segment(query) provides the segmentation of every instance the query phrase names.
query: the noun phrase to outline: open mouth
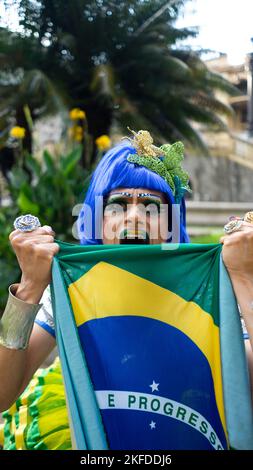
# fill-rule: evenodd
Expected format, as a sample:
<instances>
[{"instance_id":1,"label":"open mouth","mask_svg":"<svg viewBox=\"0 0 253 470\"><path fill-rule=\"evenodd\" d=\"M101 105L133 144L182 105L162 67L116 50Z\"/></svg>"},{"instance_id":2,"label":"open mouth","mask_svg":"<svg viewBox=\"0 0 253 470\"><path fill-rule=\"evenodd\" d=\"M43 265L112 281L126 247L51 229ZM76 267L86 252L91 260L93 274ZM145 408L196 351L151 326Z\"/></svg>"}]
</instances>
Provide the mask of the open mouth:
<instances>
[{"instance_id":1,"label":"open mouth","mask_svg":"<svg viewBox=\"0 0 253 470\"><path fill-rule=\"evenodd\" d=\"M138 244L142 245L150 243L150 239L148 233L144 230L125 229L121 232L120 237L120 244Z\"/></svg>"}]
</instances>

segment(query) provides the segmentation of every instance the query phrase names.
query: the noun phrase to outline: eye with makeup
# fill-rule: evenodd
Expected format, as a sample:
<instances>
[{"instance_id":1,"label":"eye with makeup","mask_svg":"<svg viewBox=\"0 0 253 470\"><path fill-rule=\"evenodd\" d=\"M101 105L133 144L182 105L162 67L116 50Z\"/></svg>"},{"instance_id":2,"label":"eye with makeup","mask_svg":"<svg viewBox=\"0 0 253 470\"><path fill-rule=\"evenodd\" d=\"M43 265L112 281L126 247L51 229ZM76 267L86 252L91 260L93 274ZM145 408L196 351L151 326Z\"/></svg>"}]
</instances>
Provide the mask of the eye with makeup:
<instances>
[{"instance_id":1,"label":"eye with makeup","mask_svg":"<svg viewBox=\"0 0 253 470\"><path fill-rule=\"evenodd\" d=\"M112 200L108 200L105 205L104 208L104 215L110 215L117 214L123 212L125 212L127 209L127 201L123 199L122 200L118 199L114 201Z\"/></svg>"},{"instance_id":2,"label":"eye with makeup","mask_svg":"<svg viewBox=\"0 0 253 470\"><path fill-rule=\"evenodd\" d=\"M143 203L142 204L146 213L151 215L160 214L161 210L161 204L157 202L152 202L148 201Z\"/></svg>"},{"instance_id":3,"label":"eye with makeup","mask_svg":"<svg viewBox=\"0 0 253 470\"><path fill-rule=\"evenodd\" d=\"M122 198L117 197L113 198L109 198L106 202L104 206L104 215L109 215L118 214L122 212L129 210L132 204L129 200ZM159 201L153 200L149 198L138 203L138 207L139 211L148 215L154 215L164 213L166 210L166 204L163 204Z\"/></svg>"},{"instance_id":4,"label":"eye with makeup","mask_svg":"<svg viewBox=\"0 0 253 470\"><path fill-rule=\"evenodd\" d=\"M159 215L166 213L166 212L168 209L167 204L161 203L160 201L152 200L148 199L150 200L142 201L140 204L140 209L141 209L148 215Z\"/></svg>"}]
</instances>

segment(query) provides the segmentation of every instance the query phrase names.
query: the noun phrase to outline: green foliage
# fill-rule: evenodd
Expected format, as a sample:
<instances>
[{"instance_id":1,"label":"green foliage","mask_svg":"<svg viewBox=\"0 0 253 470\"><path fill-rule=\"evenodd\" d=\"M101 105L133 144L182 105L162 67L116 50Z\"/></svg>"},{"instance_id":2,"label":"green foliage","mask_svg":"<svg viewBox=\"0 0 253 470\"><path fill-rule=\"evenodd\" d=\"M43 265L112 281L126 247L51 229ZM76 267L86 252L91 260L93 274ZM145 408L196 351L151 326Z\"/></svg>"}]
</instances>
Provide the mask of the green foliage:
<instances>
[{"instance_id":1,"label":"green foliage","mask_svg":"<svg viewBox=\"0 0 253 470\"><path fill-rule=\"evenodd\" d=\"M31 213L39 217L42 224L52 225L57 235L61 240L72 239L72 227L73 223L72 208L79 202L83 201L84 192L89 180L89 173L81 168L79 163L82 155L82 147L78 146L68 154L55 158L45 149L40 163L31 155L26 157L25 164L32 172L32 179L29 183L27 174L25 170L15 167L11 173L11 191L13 199L17 201L20 213Z\"/></svg>"},{"instance_id":2,"label":"green foliage","mask_svg":"<svg viewBox=\"0 0 253 470\"><path fill-rule=\"evenodd\" d=\"M15 255L11 248L8 237L13 228L13 222L18 215L30 213L39 217L42 225L46 224L52 226L56 234L56 238L67 241L75 242L72 233L72 228L76 219L72 214L72 210L75 205L83 202L90 178L90 174L79 165L83 147L79 146L66 155L60 155L57 159L44 150L42 160L38 161L31 155L25 155L25 167L14 166L10 174L10 182L9 189L12 203L7 207L0 207L0 311L6 302L8 285L18 280L20 272Z\"/></svg>"},{"instance_id":3,"label":"green foliage","mask_svg":"<svg viewBox=\"0 0 253 470\"><path fill-rule=\"evenodd\" d=\"M220 232L211 233L207 235L197 236L192 236L191 239L191 243L205 244L218 243L220 242L220 238L224 235L224 232Z\"/></svg>"},{"instance_id":4,"label":"green foliage","mask_svg":"<svg viewBox=\"0 0 253 470\"><path fill-rule=\"evenodd\" d=\"M6 303L8 293L7 289L10 284L17 282L20 275L20 270L14 253L10 246L9 239L9 235L13 229L13 223L14 219L18 216L18 211L17 207L5 207L0 209L0 312L2 311Z\"/></svg>"},{"instance_id":5,"label":"green foliage","mask_svg":"<svg viewBox=\"0 0 253 470\"><path fill-rule=\"evenodd\" d=\"M215 90L221 90L231 94L240 93L222 77L209 71L196 52L180 47L180 40L196 34L196 30L178 29L173 25L186 1L180 0L133 0L129 1L109 0L37 0L13 0L19 7L20 23L23 33L14 33L2 28L0 32L0 99L0 119L8 124L11 117L16 118L19 125L25 126L23 107L28 103L33 120L41 114L67 107L80 107L85 110L88 117L90 132L94 139L100 135L113 132L125 134L127 126L137 129L148 129L162 143L181 139L202 150L206 150L205 144L191 122L198 122L217 130L227 127L219 116L231 113L231 109L215 98Z\"/></svg>"}]
</instances>

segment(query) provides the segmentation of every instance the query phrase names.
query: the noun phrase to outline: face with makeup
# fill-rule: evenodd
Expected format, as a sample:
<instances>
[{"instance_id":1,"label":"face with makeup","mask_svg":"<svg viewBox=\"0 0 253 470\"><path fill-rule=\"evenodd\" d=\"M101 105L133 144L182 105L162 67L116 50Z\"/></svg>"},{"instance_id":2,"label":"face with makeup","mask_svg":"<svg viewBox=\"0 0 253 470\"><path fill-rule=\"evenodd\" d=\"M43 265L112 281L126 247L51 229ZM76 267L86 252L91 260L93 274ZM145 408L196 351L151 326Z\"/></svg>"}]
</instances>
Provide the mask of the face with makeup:
<instances>
[{"instance_id":1,"label":"face with makeup","mask_svg":"<svg viewBox=\"0 0 253 470\"><path fill-rule=\"evenodd\" d=\"M165 195L161 192L144 188L118 188L111 191L106 199L104 206L103 233L103 244L159 244L167 241L168 237L168 231L169 207Z\"/></svg>"}]
</instances>

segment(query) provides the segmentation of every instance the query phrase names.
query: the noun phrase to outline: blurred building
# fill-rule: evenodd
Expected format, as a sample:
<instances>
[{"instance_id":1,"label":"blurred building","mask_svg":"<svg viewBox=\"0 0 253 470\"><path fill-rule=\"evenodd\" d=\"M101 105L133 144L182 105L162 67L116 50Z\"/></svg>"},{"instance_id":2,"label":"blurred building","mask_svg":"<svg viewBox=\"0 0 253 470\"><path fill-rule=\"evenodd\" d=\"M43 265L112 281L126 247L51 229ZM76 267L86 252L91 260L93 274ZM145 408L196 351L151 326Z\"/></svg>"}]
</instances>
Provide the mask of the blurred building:
<instances>
[{"instance_id":1,"label":"blurred building","mask_svg":"<svg viewBox=\"0 0 253 470\"><path fill-rule=\"evenodd\" d=\"M238 88L238 96L230 97L224 93L219 93L217 98L230 105L233 110L233 116L226 121L230 132L208 132L199 126L198 129L207 143L210 150L210 156L203 156L192 153L187 155L185 165L191 176L191 183L193 191L192 199L196 201L216 201L239 202L248 202L253 201L253 109L252 82L252 66L247 58L244 63L236 66L228 63L227 56L224 54L218 58L206 61L207 66L213 71L222 75Z\"/></svg>"}]
</instances>

